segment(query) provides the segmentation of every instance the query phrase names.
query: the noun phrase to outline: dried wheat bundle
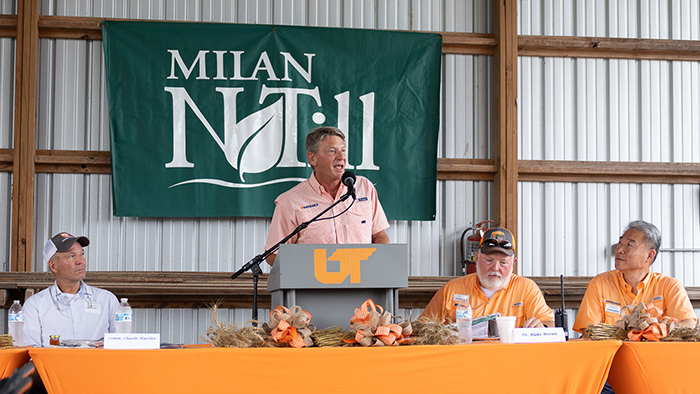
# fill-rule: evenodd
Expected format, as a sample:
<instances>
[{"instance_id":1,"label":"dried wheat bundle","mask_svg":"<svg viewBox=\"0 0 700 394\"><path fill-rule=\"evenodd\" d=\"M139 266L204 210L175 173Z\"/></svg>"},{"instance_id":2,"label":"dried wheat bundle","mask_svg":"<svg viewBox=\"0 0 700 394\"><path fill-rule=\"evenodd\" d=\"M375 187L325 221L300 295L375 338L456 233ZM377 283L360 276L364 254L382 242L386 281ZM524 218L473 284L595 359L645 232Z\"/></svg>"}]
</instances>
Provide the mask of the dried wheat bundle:
<instances>
[{"instance_id":1,"label":"dried wheat bundle","mask_svg":"<svg viewBox=\"0 0 700 394\"><path fill-rule=\"evenodd\" d=\"M216 347L230 347L241 348L264 347L274 347L278 346L266 332L260 327L247 326L240 329L236 328L235 324L231 323L222 323L218 321L217 315L218 305L211 306L213 317L214 325L209 327L206 333L205 341Z\"/></svg>"},{"instance_id":2,"label":"dried wheat bundle","mask_svg":"<svg viewBox=\"0 0 700 394\"><path fill-rule=\"evenodd\" d=\"M11 335L7 334L4 334L0 335L0 349L4 349L13 347L13 339Z\"/></svg>"},{"instance_id":3,"label":"dried wheat bundle","mask_svg":"<svg viewBox=\"0 0 700 394\"><path fill-rule=\"evenodd\" d=\"M693 328L677 327L674 331L670 332L667 336L661 339L661 341L668 341L677 342L681 341L686 342L700 342L700 326L697 326Z\"/></svg>"},{"instance_id":4,"label":"dried wheat bundle","mask_svg":"<svg viewBox=\"0 0 700 394\"><path fill-rule=\"evenodd\" d=\"M585 332L590 340L623 340L627 339L628 330L621 328L616 325L605 324L603 323L591 324L589 323Z\"/></svg>"},{"instance_id":5,"label":"dried wheat bundle","mask_svg":"<svg viewBox=\"0 0 700 394\"><path fill-rule=\"evenodd\" d=\"M412 322L414 341L410 344L417 345L451 345L457 343L457 338L447 326L441 321L429 318L423 317Z\"/></svg>"},{"instance_id":6,"label":"dried wheat bundle","mask_svg":"<svg viewBox=\"0 0 700 394\"><path fill-rule=\"evenodd\" d=\"M339 326L334 326L323 329L317 329L310 335L315 345L319 347L333 347L348 346L348 344L342 340L345 339L354 339L355 333L349 331L345 331Z\"/></svg>"}]
</instances>

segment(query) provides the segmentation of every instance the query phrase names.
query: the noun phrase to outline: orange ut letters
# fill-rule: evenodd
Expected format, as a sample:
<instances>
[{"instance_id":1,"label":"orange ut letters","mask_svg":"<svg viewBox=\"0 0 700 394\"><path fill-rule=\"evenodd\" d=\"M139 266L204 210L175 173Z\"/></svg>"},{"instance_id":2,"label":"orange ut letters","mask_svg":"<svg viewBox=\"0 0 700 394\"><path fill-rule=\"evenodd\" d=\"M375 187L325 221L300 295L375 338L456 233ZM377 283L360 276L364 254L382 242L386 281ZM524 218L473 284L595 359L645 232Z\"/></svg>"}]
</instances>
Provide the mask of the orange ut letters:
<instances>
[{"instance_id":1,"label":"orange ut letters","mask_svg":"<svg viewBox=\"0 0 700 394\"><path fill-rule=\"evenodd\" d=\"M339 272L328 272L327 268L326 249L314 249L314 271L316 279L325 284L337 284L341 283L350 275L350 283L361 283L361 261L368 259L374 252L377 248L362 248L358 249L338 249L327 259L330 261L340 261L340 268Z\"/></svg>"}]
</instances>

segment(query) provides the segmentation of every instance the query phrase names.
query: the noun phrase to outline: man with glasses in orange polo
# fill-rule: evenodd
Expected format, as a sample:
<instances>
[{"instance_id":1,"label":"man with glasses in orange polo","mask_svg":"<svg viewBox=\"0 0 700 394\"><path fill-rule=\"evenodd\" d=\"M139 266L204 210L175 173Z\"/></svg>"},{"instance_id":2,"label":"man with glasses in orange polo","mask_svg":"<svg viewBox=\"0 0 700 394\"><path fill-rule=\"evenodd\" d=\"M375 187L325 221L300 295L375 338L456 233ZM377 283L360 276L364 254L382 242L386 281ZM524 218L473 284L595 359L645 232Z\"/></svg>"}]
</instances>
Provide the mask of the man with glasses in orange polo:
<instances>
[{"instance_id":1,"label":"man with glasses in orange polo","mask_svg":"<svg viewBox=\"0 0 700 394\"><path fill-rule=\"evenodd\" d=\"M476 264L477 272L450 281L437 291L421 315L435 320L455 322L455 312L456 306L455 295L468 295L474 318L498 313L502 316L516 316L516 327L554 327L554 316L552 310L547 306L541 291L534 281L512 273L516 260L513 237L509 230L498 226L486 231L481 239L480 246L476 253Z\"/></svg>"}]
</instances>

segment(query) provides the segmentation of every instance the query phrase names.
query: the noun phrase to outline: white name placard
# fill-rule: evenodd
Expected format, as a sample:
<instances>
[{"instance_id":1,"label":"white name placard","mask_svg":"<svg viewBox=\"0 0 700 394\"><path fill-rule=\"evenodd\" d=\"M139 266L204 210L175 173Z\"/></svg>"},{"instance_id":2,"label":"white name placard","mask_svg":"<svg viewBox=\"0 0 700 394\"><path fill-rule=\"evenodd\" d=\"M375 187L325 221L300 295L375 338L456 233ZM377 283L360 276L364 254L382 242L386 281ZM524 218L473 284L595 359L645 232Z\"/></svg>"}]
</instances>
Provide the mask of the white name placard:
<instances>
[{"instance_id":1,"label":"white name placard","mask_svg":"<svg viewBox=\"0 0 700 394\"><path fill-rule=\"evenodd\" d=\"M160 333L106 333L104 337L104 349L160 349Z\"/></svg>"},{"instance_id":2,"label":"white name placard","mask_svg":"<svg viewBox=\"0 0 700 394\"><path fill-rule=\"evenodd\" d=\"M549 328L546 327L542 328L514 328L513 333L513 343L534 343L557 342L565 342L565 335L562 327Z\"/></svg>"}]
</instances>

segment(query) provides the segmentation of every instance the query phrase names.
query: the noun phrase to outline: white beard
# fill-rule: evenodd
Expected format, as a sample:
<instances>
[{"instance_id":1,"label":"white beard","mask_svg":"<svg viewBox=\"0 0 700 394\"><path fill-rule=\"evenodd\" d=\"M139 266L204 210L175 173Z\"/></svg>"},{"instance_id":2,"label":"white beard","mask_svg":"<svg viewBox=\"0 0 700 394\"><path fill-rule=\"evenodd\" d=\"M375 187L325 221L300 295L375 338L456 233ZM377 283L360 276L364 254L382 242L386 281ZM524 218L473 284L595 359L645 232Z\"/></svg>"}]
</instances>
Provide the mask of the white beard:
<instances>
[{"instance_id":1,"label":"white beard","mask_svg":"<svg viewBox=\"0 0 700 394\"><path fill-rule=\"evenodd\" d=\"M498 272L488 273L484 275L478 272L478 276L482 286L492 291L497 291L505 287L508 282L509 277L503 278Z\"/></svg>"}]
</instances>

